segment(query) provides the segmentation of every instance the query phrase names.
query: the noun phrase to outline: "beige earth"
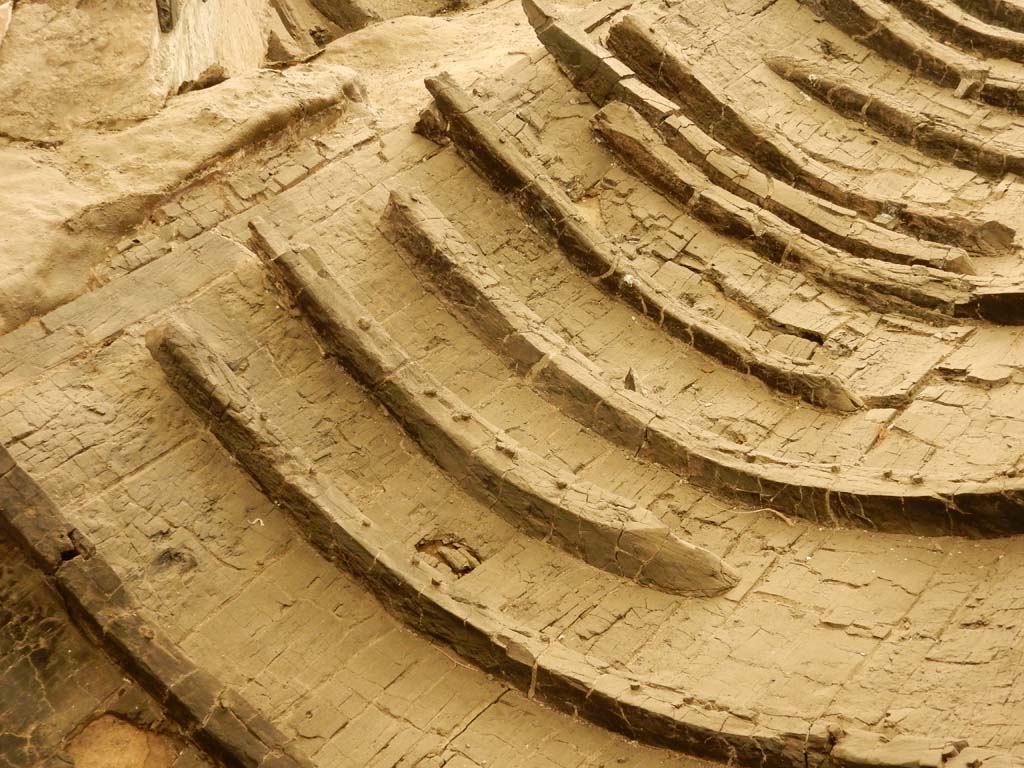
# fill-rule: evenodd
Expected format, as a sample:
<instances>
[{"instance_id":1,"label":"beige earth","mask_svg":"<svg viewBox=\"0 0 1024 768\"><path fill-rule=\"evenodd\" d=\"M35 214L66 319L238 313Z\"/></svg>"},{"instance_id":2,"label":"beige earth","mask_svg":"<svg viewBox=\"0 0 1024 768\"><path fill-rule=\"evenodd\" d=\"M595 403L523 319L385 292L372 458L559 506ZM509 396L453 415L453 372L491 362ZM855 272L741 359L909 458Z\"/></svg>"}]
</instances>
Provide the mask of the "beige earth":
<instances>
[{"instance_id":1,"label":"beige earth","mask_svg":"<svg viewBox=\"0 0 1024 768\"><path fill-rule=\"evenodd\" d=\"M109 715L105 715L89 724L68 742L67 751L78 768L169 768L174 765L182 749L169 739L157 733L146 731Z\"/></svg>"},{"instance_id":2,"label":"beige earth","mask_svg":"<svg viewBox=\"0 0 1024 768\"><path fill-rule=\"evenodd\" d=\"M1024 9L984 0L738 0L446 3L441 0L0 0L0 767L489 768L493 767L1010 768L1024 766L1024 393Z\"/></svg>"}]
</instances>

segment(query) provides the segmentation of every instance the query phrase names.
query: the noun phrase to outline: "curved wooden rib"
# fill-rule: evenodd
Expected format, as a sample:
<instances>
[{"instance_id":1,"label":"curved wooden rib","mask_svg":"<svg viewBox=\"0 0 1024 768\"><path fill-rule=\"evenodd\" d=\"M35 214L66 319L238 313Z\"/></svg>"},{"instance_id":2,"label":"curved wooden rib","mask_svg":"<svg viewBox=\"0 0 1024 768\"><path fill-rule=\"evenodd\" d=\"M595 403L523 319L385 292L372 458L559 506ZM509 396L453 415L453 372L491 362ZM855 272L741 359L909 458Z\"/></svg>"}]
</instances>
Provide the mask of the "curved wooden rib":
<instances>
[{"instance_id":1,"label":"curved wooden rib","mask_svg":"<svg viewBox=\"0 0 1024 768\"><path fill-rule=\"evenodd\" d=\"M774 262L794 262L810 277L857 296L878 310L892 312L902 300L912 304L904 309L911 312L918 306L952 317L959 305L968 301L971 293L943 272L932 270L912 271L847 256L809 237L796 228L708 183L666 146L637 112L619 102L611 102L594 116L593 126L629 168L675 200L693 215L721 233L741 238Z\"/></svg>"},{"instance_id":2,"label":"curved wooden rib","mask_svg":"<svg viewBox=\"0 0 1024 768\"><path fill-rule=\"evenodd\" d=\"M839 73L830 70L826 63L789 56L767 56L764 61L773 72L846 117L866 124L901 143L914 147L922 153L993 178L1000 178L1007 173L1024 173L1024 156L1015 147L952 124L936 116L902 105L892 98L845 81Z\"/></svg>"},{"instance_id":3,"label":"curved wooden rib","mask_svg":"<svg viewBox=\"0 0 1024 768\"><path fill-rule=\"evenodd\" d=\"M992 58L1003 58L1024 63L1024 34L990 25L973 17L948 0L888 0L916 23L943 39L948 40L970 53Z\"/></svg>"},{"instance_id":4,"label":"curved wooden rib","mask_svg":"<svg viewBox=\"0 0 1024 768\"><path fill-rule=\"evenodd\" d=\"M966 11L991 24L998 25L1017 32L1024 32L1024 4L1018 0L954 0L954 2Z\"/></svg>"},{"instance_id":5,"label":"curved wooden rib","mask_svg":"<svg viewBox=\"0 0 1024 768\"><path fill-rule=\"evenodd\" d=\"M524 0L531 8L539 39L546 44L570 79L600 107L615 100L637 110L674 152L701 171L711 183L775 215L817 240L859 257L900 264L929 266L939 270L973 274L969 257L963 248L918 239L900 231L887 229L871 221L858 218L856 212L842 208L762 172L707 134L671 103L629 80L634 75L629 69L591 42L585 33L547 15L534 0ZM600 64L584 69L579 63L588 52Z\"/></svg>"},{"instance_id":6,"label":"curved wooden rib","mask_svg":"<svg viewBox=\"0 0 1024 768\"><path fill-rule=\"evenodd\" d=\"M956 89L958 96L976 98L983 102L1017 112L1024 111L1024 81L991 74L991 68L985 61L958 51L936 40L880 0L815 0L823 16L831 23L865 46L942 86Z\"/></svg>"},{"instance_id":7,"label":"curved wooden rib","mask_svg":"<svg viewBox=\"0 0 1024 768\"><path fill-rule=\"evenodd\" d=\"M603 289L626 300L638 311L655 320L670 333L728 365L755 376L782 392L796 395L814 404L846 411L860 408L863 404L838 378L813 364L774 352L694 310L641 276L633 275L620 265L620 259L582 218L569 198L530 160L504 140L499 130L448 76L425 80L437 106L448 122L448 132L457 148L469 157L496 187L512 194L516 200L540 219L556 236L570 261L584 273L596 279Z\"/></svg>"},{"instance_id":8,"label":"curved wooden rib","mask_svg":"<svg viewBox=\"0 0 1024 768\"><path fill-rule=\"evenodd\" d=\"M650 86L679 106L689 119L714 138L747 157L770 174L843 207L859 211L869 217L893 218L907 231L925 239L958 245L972 252L985 253L1004 252L1012 248L1015 232L996 221L980 222L961 216L887 198L873 197L856 191L851 179L810 157L776 130L749 120L697 76L682 57L670 48L669 44L635 15L627 15L611 27L608 43L616 55Z\"/></svg>"},{"instance_id":9,"label":"curved wooden rib","mask_svg":"<svg viewBox=\"0 0 1024 768\"><path fill-rule=\"evenodd\" d=\"M794 462L755 452L660 412L657 406L639 393L612 388L594 364L550 330L484 263L477 251L423 196L394 191L384 218L393 237L429 269L437 286L483 330L483 334L520 374L527 375L564 411L608 439L666 466L699 486L751 503L767 505L825 524L871 526L879 529L931 535L957 534L990 536L1024 532L1024 483L1007 477L985 482L896 478L888 474Z\"/></svg>"},{"instance_id":10,"label":"curved wooden rib","mask_svg":"<svg viewBox=\"0 0 1024 768\"><path fill-rule=\"evenodd\" d=\"M790 57L776 56L765 59L772 70L849 118L866 122L877 130L898 138L929 154L996 176L1009 172L1024 172L1024 157L1013 148L969 133L929 115L923 115L888 98L845 83L837 76L827 70L827 65ZM1024 323L1024 285L1019 281L971 275L961 278L962 297L956 300L953 310L954 317L978 318L1001 324L1016 325Z\"/></svg>"},{"instance_id":11,"label":"curved wooden rib","mask_svg":"<svg viewBox=\"0 0 1024 768\"><path fill-rule=\"evenodd\" d=\"M939 747L955 755L946 768L963 768L984 760L1000 760L1001 752L964 746L964 739L885 737L858 730L841 731L822 721L792 727L785 717L780 724L761 717L758 723L695 699L690 693L636 677L539 635L503 612L485 606L429 566L409 558L327 478L320 474L298 447L285 441L224 363L180 328L156 329L147 335L147 343L173 384L220 441L271 499L292 516L299 531L328 558L362 580L386 608L411 628L441 640L471 662L556 707L644 742L750 768L785 768L823 764L832 753L839 765L899 768L912 758L923 761Z\"/></svg>"},{"instance_id":12,"label":"curved wooden rib","mask_svg":"<svg viewBox=\"0 0 1024 768\"><path fill-rule=\"evenodd\" d=\"M908 274L895 267L887 270L884 265L870 266L863 263L841 275L836 265L827 275L837 287L847 290L862 290L869 287L873 293L887 294L957 318L975 318L1008 325L1024 324L1024 287L1021 283L1000 278L969 275L959 276L947 275L933 269ZM628 16L612 28L613 36L617 35L619 47L631 46L634 59L646 61L645 67L658 73L656 77L664 89L669 81L681 88L688 84L697 83L687 93L699 93L703 86L691 75L682 60L660 47L652 31L634 17ZM675 129L673 117L659 117L657 101L631 87L614 89L615 98L639 110L650 122L660 120L670 137ZM994 231L1010 237L1012 243L1012 231L998 224ZM728 131L736 131L737 121L727 121ZM653 50L659 58L652 60L642 58ZM921 129L921 136L927 135L927 130Z\"/></svg>"},{"instance_id":13,"label":"curved wooden rib","mask_svg":"<svg viewBox=\"0 0 1024 768\"><path fill-rule=\"evenodd\" d=\"M380 325L372 320L355 298L331 277L311 248L296 251L284 246L265 224L253 222L254 233L271 268L306 316L328 351L375 395L443 470L526 533L554 544L592 566L669 593L711 595L731 588L739 578L735 570L715 555L676 537L652 512L623 497L586 482L528 450L479 415L410 359Z\"/></svg>"}]
</instances>

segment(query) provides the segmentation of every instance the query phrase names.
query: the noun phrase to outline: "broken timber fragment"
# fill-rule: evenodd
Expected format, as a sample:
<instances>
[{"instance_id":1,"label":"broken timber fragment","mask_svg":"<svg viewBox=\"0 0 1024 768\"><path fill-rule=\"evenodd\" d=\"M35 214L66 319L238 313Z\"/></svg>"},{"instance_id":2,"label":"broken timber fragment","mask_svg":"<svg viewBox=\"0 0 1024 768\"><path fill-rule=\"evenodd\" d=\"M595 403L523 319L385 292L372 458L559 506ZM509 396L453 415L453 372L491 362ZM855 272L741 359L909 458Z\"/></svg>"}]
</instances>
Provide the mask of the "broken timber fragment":
<instances>
[{"instance_id":1,"label":"broken timber fragment","mask_svg":"<svg viewBox=\"0 0 1024 768\"><path fill-rule=\"evenodd\" d=\"M633 368L630 367L624 379L624 385L627 390L643 394L643 389Z\"/></svg>"},{"instance_id":2,"label":"broken timber fragment","mask_svg":"<svg viewBox=\"0 0 1024 768\"><path fill-rule=\"evenodd\" d=\"M346 32L354 31L381 20L379 14L367 7L359 0L309 0L312 4L323 16Z\"/></svg>"},{"instance_id":3,"label":"broken timber fragment","mask_svg":"<svg viewBox=\"0 0 1024 768\"><path fill-rule=\"evenodd\" d=\"M18 465L8 451L0 444L0 532L9 537L44 576L65 605L67 611L112 661L162 706L166 715L181 727L182 732L217 763L227 766L260 766L280 768L314 768L292 740L283 734L234 689L195 663L171 637L150 620L121 577L97 548L69 521L33 478Z\"/></svg>"},{"instance_id":4,"label":"broken timber fragment","mask_svg":"<svg viewBox=\"0 0 1024 768\"><path fill-rule=\"evenodd\" d=\"M173 31L177 18L177 6L178 0L156 0L156 4L158 21L161 32L166 33Z\"/></svg>"},{"instance_id":5,"label":"broken timber fragment","mask_svg":"<svg viewBox=\"0 0 1024 768\"><path fill-rule=\"evenodd\" d=\"M973 768L983 764L996 768L1019 768L1020 760L996 749L969 746L968 740L908 735L896 735L886 736L866 731L847 731L837 728L835 732L837 739L830 753L830 763L840 768L879 768L900 766L904 768Z\"/></svg>"}]
</instances>

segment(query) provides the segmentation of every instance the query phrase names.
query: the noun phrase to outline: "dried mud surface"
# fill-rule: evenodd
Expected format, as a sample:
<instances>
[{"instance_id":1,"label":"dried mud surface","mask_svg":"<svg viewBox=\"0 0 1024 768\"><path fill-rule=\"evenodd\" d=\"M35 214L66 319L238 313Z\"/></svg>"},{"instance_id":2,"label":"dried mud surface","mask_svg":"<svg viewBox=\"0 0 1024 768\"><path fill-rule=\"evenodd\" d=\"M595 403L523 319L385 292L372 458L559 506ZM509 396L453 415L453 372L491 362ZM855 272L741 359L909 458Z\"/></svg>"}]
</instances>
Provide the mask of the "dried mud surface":
<instances>
[{"instance_id":1,"label":"dried mud surface","mask_svg":"<svg viewBox=\"0 0 1024 768\"><path fill-rule=\"evenodd\" d=\"M149 117L102 129L81 121L51 146L0 127L0 201L15 222L0 233L0 443L111 569L144 622L280 732L299 753L292 765L427 767L673 765L1014 767L1024 761L1024 356L1021 241L1024 188L1017 176L962 152L964 135L1006 158L1024 144L1020 114L982 101L978 83L1024 79L1023 65L1003 59L950 85L906 63L907 44L981 59L970 32L937 34L919 8L944 1L633 2L488 4L462 9L383 4L362 30L338 26L353 7L293 4L278 17L336 38L303 63L238 73L212 87L159 100ZM179 715L111 660L111 638L90 636L12 539L0 537L0 765L190 767L217 762L175 728ZM999 232L995 246L935 225L929 243L919 240L927 216ZM881 8L875 36L852 32L852 9ZM21 0L4 42L0 1L0 71L24 11L42 1ZM845 108L853 91L876 95L870 115ZM295 53L314 43L296 31L279 45ZM954 272L924 265L935 254L953 254ZM865 243L905 255L867 259ZM674 91L672 73L703 85ZM687 581L694 562L714 576ZM63 259L88 240L88 258Z\"/></svg>"}]
</instances>

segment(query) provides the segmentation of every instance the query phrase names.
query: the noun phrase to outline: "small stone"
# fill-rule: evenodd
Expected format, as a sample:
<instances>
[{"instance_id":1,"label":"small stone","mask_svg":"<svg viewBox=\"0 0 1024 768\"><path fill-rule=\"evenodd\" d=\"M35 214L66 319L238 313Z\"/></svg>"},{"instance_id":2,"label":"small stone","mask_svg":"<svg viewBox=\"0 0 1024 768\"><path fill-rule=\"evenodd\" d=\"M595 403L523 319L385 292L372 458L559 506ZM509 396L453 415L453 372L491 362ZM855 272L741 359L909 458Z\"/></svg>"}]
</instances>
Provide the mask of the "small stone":
<instances>
[{"instance_id":1,"label":"small stone","mask_svg":"<svg viewBox=\"0 0 1024 768\"><path fill-rule=\"evenodd\" d=\"M166 33L173 31L177 18L177 4L171 0L156 0L157 15L159 27L161 32Z\"/></svg>"},{"instance_id":2,"label":"small stone","mask_svg":"<svg viewBox=\"0 0 1024 768\"><path fill-rule=\"evenodd\" d=\"M894 229L898 223L897 218L889 213L883 212L874 218L873 222L881 227L888 229Z\"/></svg>"},{"instance_id":3,"label":"small stone","mask_svg":"<svg viewBox=\"0 0 1024 768\"><path fill-rule=\"evenodd\" d=\"M633 367L630 367L626 375L624 381L624 387L628 390L644 394Z\"/></svg>"},{"instance_id":4,"label":"small stone","mask_svg":"<svg viewBox=\"0 0 1024 768\"><path fill-rule=\"evenodd\" d=\"M514 447L499 440L496 447L498 451L510 458L516 458L517 454Z\"/></svg>"}]
</instances>

